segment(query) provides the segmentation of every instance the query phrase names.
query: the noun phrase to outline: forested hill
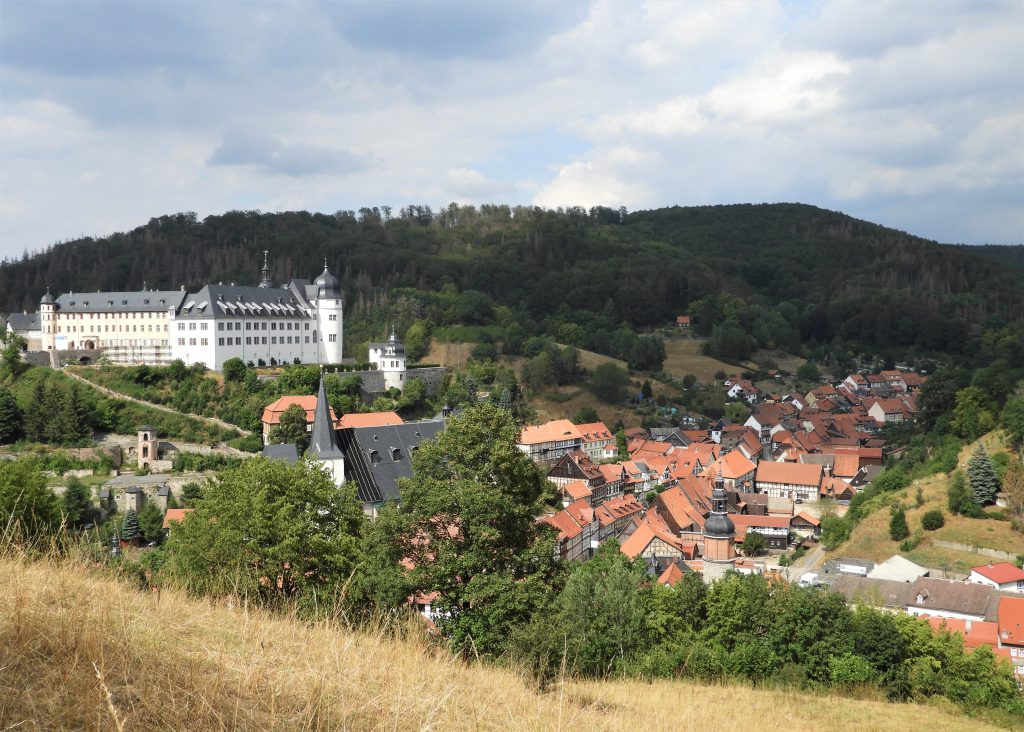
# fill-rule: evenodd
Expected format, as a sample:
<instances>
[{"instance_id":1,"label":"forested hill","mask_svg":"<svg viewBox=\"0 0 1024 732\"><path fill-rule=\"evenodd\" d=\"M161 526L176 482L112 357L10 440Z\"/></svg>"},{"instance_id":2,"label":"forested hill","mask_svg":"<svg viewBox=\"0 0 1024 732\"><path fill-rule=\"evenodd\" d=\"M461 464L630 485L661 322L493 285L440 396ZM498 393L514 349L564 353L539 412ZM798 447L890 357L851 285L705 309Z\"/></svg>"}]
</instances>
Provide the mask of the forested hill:
<instances>
[{"instance_id":1,"label":"forested hill","mask_svg":"<svg viewBox=\"0 0 1024 732\"><path fill-rule=\"evenodd\" d=\"M810 342L901 351L960 353L971 347L968 336L984 328L1024 323L1024 248L970 247L941 245L834 212L797 204L678 207L632 213L605 208L558 211L501 206L463 207L453 205L435 212L424 206L326 214L232 212L199 220L192 214L165 215L129 232L57 244L41 254L0 264L0 311L33 310L48 285L54 292L151 288L195 288L207 281L257 282L263 249L269 249L274 280L317 276L326 257L332 270L341 276L347 299L347 328L360 321L380 327L400 297L416 299L430 321L486 324L495 318L521 324L527 334L563 335L567 322L581 326L577 344L607 353L609 333L625 326L638 330L673 320L678 313L691 313L701 334L714 336L721 354L739 356L760 345L795 349Z\"/></svg>"}]
</instances>

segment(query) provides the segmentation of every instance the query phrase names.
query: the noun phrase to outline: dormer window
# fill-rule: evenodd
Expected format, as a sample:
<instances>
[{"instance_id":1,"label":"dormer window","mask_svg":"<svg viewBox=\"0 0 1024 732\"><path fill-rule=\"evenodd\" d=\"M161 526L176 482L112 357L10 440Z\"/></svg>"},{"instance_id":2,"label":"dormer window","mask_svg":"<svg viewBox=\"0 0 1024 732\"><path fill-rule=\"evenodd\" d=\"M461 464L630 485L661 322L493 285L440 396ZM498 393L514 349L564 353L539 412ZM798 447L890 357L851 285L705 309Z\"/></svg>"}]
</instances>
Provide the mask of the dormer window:
<instances>
[{"instance_id":1,"label":"dormer window","mask_svg":"<svg viewBox=\"0 0 1024 732\"><path fill-rule=\"evenodd\" d=\"M369 453L371 464L376 465L380 463L380 456L378 450L370 450Z\"/></svg>"},{"instance_id":2,"label":"dormer window","mask_svg":"<svg viewBox=\"0 0 1024 732\"><path fill-rule=\"evenodd\" d=\"M401 458L401 452L399 448L391 448L391 458L393 462L398 462Z\"/></svg>"}]
</instances>

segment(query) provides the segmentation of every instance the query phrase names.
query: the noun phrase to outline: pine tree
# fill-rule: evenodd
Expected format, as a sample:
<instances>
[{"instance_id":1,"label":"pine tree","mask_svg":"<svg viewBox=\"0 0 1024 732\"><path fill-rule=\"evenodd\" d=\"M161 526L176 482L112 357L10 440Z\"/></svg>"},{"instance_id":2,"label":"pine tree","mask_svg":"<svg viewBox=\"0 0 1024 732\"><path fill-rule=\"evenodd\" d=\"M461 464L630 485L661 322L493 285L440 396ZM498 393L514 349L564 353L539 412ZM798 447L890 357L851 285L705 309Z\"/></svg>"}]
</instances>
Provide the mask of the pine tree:
<instances>
[{"instance_id":1,"label":"pine tree","mask_svg":"<svg viewBox=\"0 0 1024 732\"><path fill-rule=\"evenodd\" d=\"M909 528L906 519L905 512L901 507L893 512L890 521L889 529L890 537L893 541L900 541L909 536Z\"/></svg>"},{"instance_id":2,"label":"pine tree","mask_svg":"<svg viewBox=\"0 0 1024 732\"><path fill-rule=\"evenodd\" d=\"M42 415L43 427L43 441L49 444L61 444L75 441L75 437L69 439L68 430L63 418L65 411L66 396L62 389L55 383L50 383L45 390L43 401L44 410Z\"/></svg>"},{"instance_id":3,"label":"pine tree","mask_svg":"<svg viewBox=\"0 0 1024 732\"><path fill-rule=\"evenodd\" d=\"M65 442L80 442L91 438L91 431L88 405L83 401L77 384L73 384L64 399L63 409L61 419Z\"/></svg>"},{"instance_id":4,"label":"pine tree","mask_svg":"<svg viewBox=\"0 0 1024 732\"><path fill-rule=\"evenodd\" d=\"M122 540L132 542L136 541L142 537L140 525L138 516L133 509L129 509L126 513L122 526L121 537Z\"/></svg>"},{"instance_id":5,"label":"pine tree","mask_svg":"<svg viewBox=\"0 0 1024 732\"><path fill-rule=\"evenodd\" d=\"M63 508L68 526L73 527L79 527L88 517L92 507L91 498L91 490L78 478L72 477L69 481L63 497Z\"/></svg>"},{"instance_id":6,"label":"pine tree","mask_svg":"<svg viewBox=\"0 0 1024 732\"><path fill-rule=\"evenodd\" d=\"M22 415L14 397L8 389L0 387L0 444L12 443L22 435Z\"/></svg>"},{"instance_id":7,"label":"pine tree","mask_svg":"<svg viewBox=\"0 0 1024 732\"><path fill-rule=\"evenodd\" d=\"M512 411L513 405L510 388L505 387L501 393L498 402L498 406L502 409L508 411Z\"/></svg>"},{"instance_id":8,"label":"pine tree","mask_svg":"<svg viewBox=\"0 0 1024 732\"><path fill-rule=\"evenodd\" d=\"M153 542L162 543L164 536L163 529L164 513L154 501L147 501L138 515L138 520L141 534L143 539L147 542Z\"/></svg>"},{"instance_id":9,"label":"pine tree","mask_svg":"<svg viewBox=\"0 0 1024 732\"><path fill-rule=\"evenodd\" d=\"M994 502L999 488L999 478L991 459L983 445L979 443L968 462L967 473L970 484L973 501L979 505L985 505Z\"/></svg>"},{"instance_id":10,"label":"pine tree","mask_svg":"<svg viewBox=\"0 0 1024 732\"><path fill-rule=\"evenodd\" d=\"M32 390L32 396L25 413L24 420L24 431L28 440L35 442L44 442L46 438L45 433L46 418L45 413L45 393L43 381L39 380L35 384Z\"/></svg>"}]
</instances>

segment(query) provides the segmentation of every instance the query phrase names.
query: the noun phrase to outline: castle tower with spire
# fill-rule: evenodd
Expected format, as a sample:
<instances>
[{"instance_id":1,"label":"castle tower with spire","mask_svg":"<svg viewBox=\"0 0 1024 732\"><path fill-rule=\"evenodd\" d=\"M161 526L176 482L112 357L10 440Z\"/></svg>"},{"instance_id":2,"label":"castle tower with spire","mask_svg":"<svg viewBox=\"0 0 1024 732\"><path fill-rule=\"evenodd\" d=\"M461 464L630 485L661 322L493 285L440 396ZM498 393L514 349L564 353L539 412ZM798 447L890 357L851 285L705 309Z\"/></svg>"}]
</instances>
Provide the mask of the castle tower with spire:
<instances>
[{"instance_id":1,"label":"castle tower with spire","mask_svg":"<svg viewBox=\"0 0 1024 732\"><path fill-rule=\"evenodd\" d=\"M716 479L712 497L712 510L705 523L704 532L704 571L703 575L705 582L710 583L719 578L735 566L736 559L735 542L735 526L727 514L727 498L724 486L724 480L720 474Z\"/></svg>"},{"instance_id":2,"label":"castle tower with spire","mask_svg":"<svg viewBox=\"0 0 1024 732\"><path fill-rule=\"evenodd\" d=\"M337 435L336 426L331 419L329 403L326 394L323 375L321 374L314 419L307 456L327 468L333 478L336 485L341 486L345 482L344 466L345 460Z\"/></svg>"},{"instance_id":3,"label":"castle tower with spire","mask_svg":"<svg viewBox=\"0 0 1024 732\"><path fill-rule=\"evenodd\" d=\"M316 289L315 301L317 313L321 360L322 364L336 364L341 362L343 354L343 300L338 279L329 272L326 257L323 271L315 280L313 284Z\"/></svg>"},{"instance_id":4,"label":"castle tower with spire","mask_svg":"<svg viewBox=\"0 0 1024 732\"><path fill-rule=\"evenodd\" d=\"M406 356L404 345L397 338L393 325L389 337L385 342L369 344L369 359L383 375L385 390L393 388L404 390L405 378L407 369Z\"/></svg>"}]
</instances>

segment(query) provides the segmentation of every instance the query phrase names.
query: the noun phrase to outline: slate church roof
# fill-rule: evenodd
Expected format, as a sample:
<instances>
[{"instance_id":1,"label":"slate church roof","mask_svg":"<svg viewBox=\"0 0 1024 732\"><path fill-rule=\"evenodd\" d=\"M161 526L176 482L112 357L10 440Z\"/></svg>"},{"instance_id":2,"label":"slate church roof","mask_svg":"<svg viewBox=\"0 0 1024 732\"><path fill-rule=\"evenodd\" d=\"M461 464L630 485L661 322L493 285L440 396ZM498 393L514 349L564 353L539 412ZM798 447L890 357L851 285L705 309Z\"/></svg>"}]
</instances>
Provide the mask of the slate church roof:
<instances>
[{"instance_id":1,"label":"slate church roof","mask_svg":"<svg viewBox=\"0 0 1024 732\"><path fill-rule=\"evenodd\" d=\"M344 457L339 442L334 422L331 418L325 388L324 379L321 375L308 454L320 459L335 459Z\"/></svg>"},{"instance_id":2,"label":"slate church roof","mask_svg":"<svg viewBox=\"0 0 1024 732\"><path fill-rule=\"evenodd\" d=\"M342 448L345 454L346 479L355 481L358 486L358 498L365 503L376 503L401 500L397 480L412 475L412 453L424 441L435 438L444 428L444 421L423 421L396 425L348 428L339 431Z\"/></svg>"}]
</instances>

